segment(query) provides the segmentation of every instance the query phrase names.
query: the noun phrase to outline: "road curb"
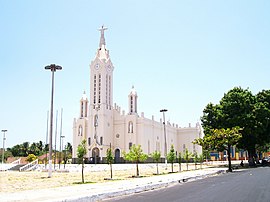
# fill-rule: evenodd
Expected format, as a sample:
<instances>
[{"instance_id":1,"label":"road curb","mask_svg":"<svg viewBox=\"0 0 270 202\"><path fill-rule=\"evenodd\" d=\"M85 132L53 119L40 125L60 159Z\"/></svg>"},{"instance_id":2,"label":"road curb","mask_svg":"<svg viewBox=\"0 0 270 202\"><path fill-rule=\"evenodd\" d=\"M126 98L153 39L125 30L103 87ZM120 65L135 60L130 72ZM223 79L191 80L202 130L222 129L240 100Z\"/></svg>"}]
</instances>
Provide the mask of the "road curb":
<instances>
[{"instance_id":1,"label":"road curb","mask_svg":"<svg viewBox=\"0 0 270 202\"><path fill-rule=\"evenodd\" d=\"M180 178L165 182L160 181L156 183L150 182L146 185L145 184L141 185L136 185L136 187L123 189L124 190L114 191L110 191L105 193L93 194L88 196L84 196L80 197L80 196L72 198L61 200L59 201L72 202L78 201L83 202L94 202L115 197L128 195L136 193L140 193L145 191L156 190L154 189L164 188L174 184L181 184L196 180L202 179L209 176L226 173L228 171L224 170L219 170L217 171L212 173L208 173L200 175L189 177Z\"/></svg>"}]
</instances>

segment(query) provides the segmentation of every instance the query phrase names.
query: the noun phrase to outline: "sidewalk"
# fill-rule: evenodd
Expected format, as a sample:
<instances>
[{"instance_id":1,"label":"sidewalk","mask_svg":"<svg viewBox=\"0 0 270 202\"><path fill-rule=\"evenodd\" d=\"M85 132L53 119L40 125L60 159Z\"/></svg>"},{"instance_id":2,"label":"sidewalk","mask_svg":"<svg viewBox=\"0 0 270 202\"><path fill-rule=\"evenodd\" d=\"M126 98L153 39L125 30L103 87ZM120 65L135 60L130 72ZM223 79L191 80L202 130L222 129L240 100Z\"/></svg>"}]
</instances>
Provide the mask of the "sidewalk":
<instances>
[{"instance_id":1,"label":"sidewalk","mask_svg":"<svg viewBox=\"0 0 270 202\"><path fill-rule=\"evenodd\" d=\"M33 190L23 191L15 193L8 193L0 194L1 202L8 201L63 201L96 201L116 196L121 196L125 195L159 188L166 187L171 184L178 183L183 183L185 182L203 178L207 176L213 175L226 172L227 168L208 168L201 170L185 171L185 172L161 175L150 177L134 178L136 179L126 180L112 181L104 183L98 183L78 185L64 187L50 188L38 190Z\"/></svg>"}]
</instances>

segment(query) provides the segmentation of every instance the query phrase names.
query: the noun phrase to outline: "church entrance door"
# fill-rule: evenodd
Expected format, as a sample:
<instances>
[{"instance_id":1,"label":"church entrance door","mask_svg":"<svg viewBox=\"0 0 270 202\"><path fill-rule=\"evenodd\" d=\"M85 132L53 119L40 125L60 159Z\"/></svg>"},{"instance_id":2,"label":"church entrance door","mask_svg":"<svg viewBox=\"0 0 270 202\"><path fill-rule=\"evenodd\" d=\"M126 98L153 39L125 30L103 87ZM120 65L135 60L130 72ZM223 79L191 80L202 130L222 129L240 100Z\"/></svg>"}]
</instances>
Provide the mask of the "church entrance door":
<instances>
[{"instance_id":1,"label":"church entrance door","mask_svg":"<svg viewBox=\"0 0 270 202\"><path fill-rule=\"evenodd\" d=\"M100 162L100 152L98 148L96 146L94 149L93 147L92 154L93 160L95 164Z\"/></svg>"},{"instance_id":2,"label":"church entrance door","mask_svg":"<svg viewBox=\"0 0 270 202\"><path fill-rule=\"evenodd\" d=\"M115 151L115 163L120 163L120 150L117 148Z\"/></svg>"}]
</instances>

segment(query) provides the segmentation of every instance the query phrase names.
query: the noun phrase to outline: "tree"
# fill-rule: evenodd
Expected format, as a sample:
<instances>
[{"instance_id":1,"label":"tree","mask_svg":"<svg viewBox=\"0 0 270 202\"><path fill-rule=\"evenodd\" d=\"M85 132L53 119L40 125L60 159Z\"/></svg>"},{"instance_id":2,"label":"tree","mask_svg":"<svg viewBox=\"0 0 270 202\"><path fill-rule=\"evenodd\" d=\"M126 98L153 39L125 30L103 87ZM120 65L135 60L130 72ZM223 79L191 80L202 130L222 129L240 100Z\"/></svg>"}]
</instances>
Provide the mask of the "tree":
<instances>
[{"instance_id":1,"label":"tree","mask_svg":"<svg viewBox=\"0 0 270 202\"><path fill-rule=\"evenodd\" d=\"M84 183L84 158L87 152L86 145L86 141L84 138L81 143L78 145L77 152L77 156L80 164L81 163L82 165L82 183Z\"/></svg>"},{"instance_id":2,"label":"tree","mask_svg":"<svg viewBox=\"0 0 270 202\"><path fill-rule=\"evenodd\" d=\"M111 144L110 147L107 151L106 156L106 160L107 162L110 166L111 180L112 178L113 173L112 170L112 165L114 161L114 158L112 153Z\"/></svg>"},{"instance_id":3,"label":"tree","mask_svg":"<svg viewBox=\"0 0 270 202\"><path fill-rule=\"evenodd\" d=\"M141 145L132 145L130 149L129 153L127 153L123 152L124 158L124 159L128 161L135 162L136 164L136 176L139 177L139 168L138 166L139 162L143 162L147 159L148 155L144 154L141 148Z\"/></svg>"},{"instance_id":4,"label":"tree","mask_svg":"<svg viewBox=\"0 0 270 202\"><path fill-rule=\"evenodd\" d=\"M7 151L4 151L4 163L9 157L13 157L12 152L11 153L10 148L7 148ZM3 154L1 150L0 155L0 159L2 159L2 154Z\"/></svg>"},{"instance_id":5,"label":"tree","mask_svg":"<svg viewBox=\"0 0 270 202\"><path fill-rule=\"evenodd\" d=\"M189 149L185 149L184 156L184 160L185 158L186 163L187 171L188 169L188 164L192 155L188 150Z\"/></svg>"},{"instance_id":6,"label":"tree","mask_svg":"<svg viewBox=\"0 0 270 202\"><path fill-rule=\"evenodd\" d=\"M172 172L173 174L173 164L176 158L175 149L174 151L174 147L172 144L169 152L167 156L167 159L170 164L171 162L171 166Z\"/></svg>"},{"instance_id":7,"label":"tree","mask_svg":"<svg viewBox=\"0 0 270 202\"><path fill-rule=\"evenodd\" d=\"M202 140L201 138L194 140L199 144L206 144L210 145L211 149L215 149L219 151L223 151L226 150L228 155L228 171L231 172L232 172L231 163L231 146L237 146L237 145L242 137L242 134L238 131L240 131L240 128L238 127L232 127L234 128L230 128L224 129L225 128L219 129L212 129L211 131L211 135L205 135Z\"/></svg>"},{"instance_id":8,"label":"tree","mask_svg":"<svg viewBox=\"0 0 270 202\"><path fill-rule=\"evenodd\" d=\"M195 171L197 169L198 155L196 151L195 153L193 153L194 160L195 166Z\"/></svg>"},{"instance_id":9,"label":"tree","mask_svg":"<svg viewBox=\"0 0 270 202\"><path fill-rule=\"evenodd\" d=\"M268 151L269 147L270 139L270 90L263 90L257 94L256 97L256 102L254 111L254 115L256 118L257 133L260 138L256 141L256 148L259 152Z\"/></svg>"},{"instance_id":10,"label":"tree","mask_svg":"<svg viewBox=\"0 0 270 202\"><path fill-rule=\"evenodd\" d=\"M159 173L158 166L158 162L159 162L161 157L161 153L158 151L156 151L152 153L151 156L153 159L155 163L156 161L157 172L157 176Z\"/></svg>"},{"instance_id":11,"label":"tree","mask_svg":"<svg viewBox=\"0 0 270 202\"><path fill-rule=\"evenodd\" d=\"M36 160L38 158L33 154L29 154L26 159L26 161L30 163L31 162Z\"/></svg>"},{"instance_id":12,"label":"tree","mask_svg":"<svg viewBox=\"0 0 270 202\"><path fill-rule=\"evenodd\" d=\"M181 172L181 168L182 158L182 154L183 153L179 152L178 157L179 171L180 172Z\"/></svg>"},{"instance_id":13,"label":"tree","mask_svg":"<svg viewBox=\"0 0 270 202\"><path fill-rule=\"evenodd\" d=\"M11 152L14 157L16 157L20 156L20 145L16 144L18 145L16 145L11 148L10 149Z\"/></svg>"},{"instance_id":14,"label":"tree","mask_svg":"<svg viewBox=\"0 0 270 202\"><path fill-rule=\"evenodd\" d=\"M204 155L202 154L200 154L198 158L198 159L200 163L200 169L202 169L202 164L204 160Z\"/></svg>"},{"instance_id":15,"label":"tree","mask_svg":"<svg viewBox=\"0 0 270 202\"><path fill-rule=\"evenodd\" d=\"M39 152L40 154L39 149L40 148L38 148L36 143L34 141L29 147L29 151L27 151L31 154L35 154L33 155L39 156Z\"/></svg>"},{"instance_id":16,"label":"tree","mask_svg":"<svg viewBox=\"0 0 270 202\"><path fill-rule=\"evenodd\" d=\"M27 157L29 153L29 142L23 142L25 143L21 144L21 148L22 156Z\"/></svg>"},{"instance_id":17,"label":"tree","mask_svg":"<svg viewBox=\"0 0 270 202\"><path fill-rule=\"evenodd\" d=\"M70 153L72 154L72 148L73 150L71 143L67 142L66 150Z\"/></svg>"},{"instance_id":18,"label":"tree","mask_svg":"<svg viewBox=\"0 0 270 202\"><path fill-rule=\"evenodd\" d=\"M244 130L241 131L242 137L239 141L238 147L247 150L249 154L249 162L254 163L253 159L256 158L256 145L264 145L266 141L269 141L269 138L265 138L266 134L270 132L270 126L267 124L270 117L270 91L263 91L256 96L255 96L247 89L243 89L240 87L236 87L226 93L217 105L209 104L206 107L203 112L203 116L201 118L202 124L205 134L211 135L213 129L232 128L238 126Z\"/></svg>"}]
</instances>

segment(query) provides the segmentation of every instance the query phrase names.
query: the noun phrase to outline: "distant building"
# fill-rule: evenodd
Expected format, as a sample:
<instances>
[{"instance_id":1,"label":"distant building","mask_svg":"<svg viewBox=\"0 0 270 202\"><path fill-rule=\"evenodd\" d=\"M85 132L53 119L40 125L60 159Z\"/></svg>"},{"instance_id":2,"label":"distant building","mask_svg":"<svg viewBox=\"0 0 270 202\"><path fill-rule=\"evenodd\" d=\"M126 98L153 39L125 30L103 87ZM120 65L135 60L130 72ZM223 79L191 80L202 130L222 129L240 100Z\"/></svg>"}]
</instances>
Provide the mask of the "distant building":
<instances>
[{"instance_id":1,"label":"distant building","mask_svg":"<svg viewBox=\"0 0 270 202\"><path fill-rule=\"evenodd\" d=\"M87 156L91 162L99 162L106 154L107 149L111 146L115 157L115 162L120 162L123 152L128 152L130 147L134 144L141 146L145 154L149 154L155 151L160 151L163 157L165 153L165 144L164 125L162 119L155 121L153 115L151 119L144 117L143 111L139 116L138 109L138 96L136 91L133 86L128 96L128 109L127 113L115 104L113 106L113 75L114 67L110 57L109 52L106 47L104 32L107 29L102 26L99 30L101 33L99 46L95 57L90 65L90 97L89 101L85 92L84 92L80 101L80 113L79 118L75 118L73 124L73 158L75 161L78 146L83 139L86 139L88 151ZM167 121L165 125L166 132L167 152L168 153L172 144L177 152L182 152L186 149L193 153L202 154L202 148L192 143L195 138L203 137L203 130L198 122L194 127L190 126L183 129L176 124L172 124Z\"/></svg>"}]
</instances>

